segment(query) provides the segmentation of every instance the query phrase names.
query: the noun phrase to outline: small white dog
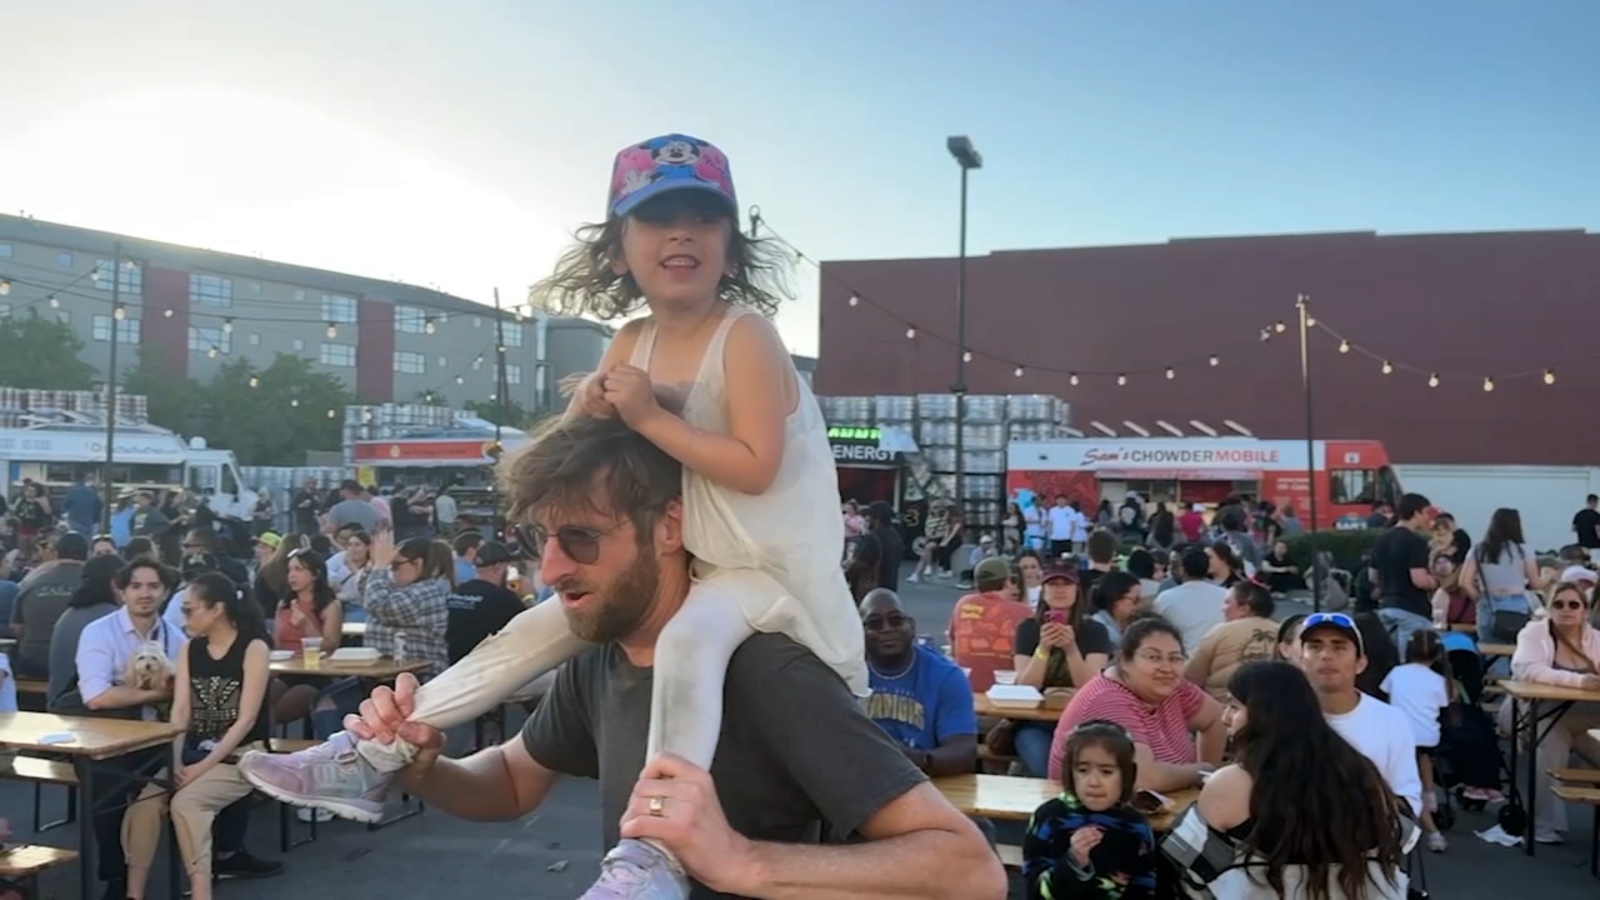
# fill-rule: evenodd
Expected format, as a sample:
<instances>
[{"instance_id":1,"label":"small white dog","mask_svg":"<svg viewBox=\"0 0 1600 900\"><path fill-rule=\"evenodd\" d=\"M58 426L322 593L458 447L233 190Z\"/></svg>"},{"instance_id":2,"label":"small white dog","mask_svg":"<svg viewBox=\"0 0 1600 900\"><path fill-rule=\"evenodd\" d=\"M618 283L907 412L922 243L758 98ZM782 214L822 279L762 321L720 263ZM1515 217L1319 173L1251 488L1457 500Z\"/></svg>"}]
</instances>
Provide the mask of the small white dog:
<instances>
[{"instance_id":1,"label":"small white dog","mask_svg":"<svg viewBox=\"0 0 1600 900\"><path fill-rule=\"evenodd\" d=\"M144 643L130 658L123 682L127 686L142 690L156 690L166 687L169 680L174 674L174 669L166 656L164 647L158 642L149 641Z\"/></svg>"}]
</instances>

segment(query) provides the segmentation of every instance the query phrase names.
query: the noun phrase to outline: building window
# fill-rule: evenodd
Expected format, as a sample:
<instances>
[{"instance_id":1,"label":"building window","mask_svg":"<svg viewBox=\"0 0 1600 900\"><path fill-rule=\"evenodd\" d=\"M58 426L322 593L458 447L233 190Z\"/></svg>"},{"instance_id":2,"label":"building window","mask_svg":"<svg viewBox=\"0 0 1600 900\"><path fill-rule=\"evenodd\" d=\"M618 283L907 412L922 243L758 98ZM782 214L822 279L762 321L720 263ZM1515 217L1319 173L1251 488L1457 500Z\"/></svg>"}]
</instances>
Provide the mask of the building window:
<instances>
[{"instance_id":1,"label":"building window","mask_svg":"<svg viewBox=\"0 0 1600 900\"><path fill-rule=\"evenodd\" d=\"M142 266L135 262L124 261L117 277L121 294L142 295ZM95 276L91 279L98 290L111 291L113 282L110 274L115 266L113 260L101 259L96 262Z\"/></svg>"},{"instance_id":2,"label":"building window","mask_svg":"<svg viewBox=\"0 0 1600 900\"><path fill-rule=\"evenodd\" d=\"M426 316L424 310L416 307L396 305L395 309L395 331L417 334L425 334Z\"/></svg>"},{"instance_id":3,"label":"building window","mask_svg":"<svg viewBox=\"0 0 1600 900\"><path fill-rule=\"evenodd\" d=\"M260 296L263 292L263 288L260 282L251 282L251 293L255 296Z\"/></svg>"},{"instance_id":4,"label":"building window","mask_svg":"<svg viewBox=\"0 0 1600 900\"><path fill-rule=\"evenodd\" d=\"M508 384L522 384L522 366L514 364L506 364L506 380Z\"/></svg>"},{"instance_id":5,"label":"building window","mask_svg":"<svg viewBox=\"0 0 1600 900\"><path fill-rule=\"evenodd\" d=\"M251 346L261 346L261 335L258 333L251 333L248 337L248 344Z\"/></svg>"},{"instance_id":6,"label":"building window","mask_svg":"<svg viewBox=\"0 0 1600 900\"><path fill-rule=\"evenodd\" d=\"M476 328L480 328L482 325L482 317L478 316L472 316L472 327Z\"/></svg>"},{"instance_id":7,"label":"building window","mask_svg":"<svg viewBox=\"0 0 1600 900\"><path fill-rule=\"evenodd\" d=\"M306 300L306 292L302 289L295 289L293 292L293 299L298 302L302 302Z\"/></svg>"},{"instance_id":8,"label":"building window","mask_svg":"<svg viewBox=\"0 0 1600 900\"><path fill-rule=\"evenodd\" d=\"M298 352L305 350L305 343L303 339L297 339L292 340L292 349Z\"/></svg>"},{"instance_id":9,"label":"building window","mask_svg":"<svg viewBox=\"0 0 1600 900\"><path fill-rule=\"evenodd\" d=\"M547 339L548 335L547 320L541 317L535 324L536 339L535 354L535 359L541 361L546 360Z\"/></svg>"},{"instance_id":10,"label":"building window","mask_svg":"<svg viewBox=\"0 0 1600 900\"><path fill-rule=\"evenodd\" d=\"M442 369L448 367L448 358L442 355L438 357L437 365Z\"/></svg>"},{"instance_id":11,"label":"building window","mask_svg":"<svg viewBox=\"0 0 1600 900\"><path fill-rule=\"evenodd\" d=\"M426 359L424 354L415 352L396 350L393 356L393 367L395 372L405 374L426 374Z\"/></svg>"},{"instance_id":12,"label":"building window","mask_svg":"<svg viewBox=\"0 0 1600 900\"><path fill-rule=\"evenodd\" d=\"M117 325L118 339L122 344L138 344L140 334L140 319L123 319ZM95 341L109 341L111 333L111 325L113 317L105 315L94 315L92 321L92 336Z\"/></svg>"},{"instance_id":13,"label":"building window","mask_svg":"<svg viewBox=\"0 0 1600 900\"><path fill-rule=\"evenodd\" d=\"M74 255L70 252L62 251L57 253L56 258L56 263L58 267L69 270L74 268L75 262Z\"/></svg>"},{"instance_id":14,"label":"building window","mask_svg":"<svg viewBox=\"0 0 1600 900\"><path fill-rule=\"evenodd\" d=\"M14 253L13 245L9 243L0 243L0 258L12 258Z\"/></svg>"},{"instance_id":15,"label":"building window","mask_svg":"<svg viewBox=\"0 0 1600 900\"><path fill-rule=\"evenodd\" d=\"M231 352L231 342L232 334L219 327L208 327L190 326L188 330L188 349L192 352L208 352L213 349L225 354Z\"/></svg>"},{"instance_id":16,"label":"building window","mask_svg":"<svg viewBox=\"0 0 1600 900\"><path fill-rule=\"evenodd\" d=\"M320 360L322 364L337 367L350 368L356 366L356 349L354 345L339 343L322 343L320 347Z\"/></svg>"},{"instance_id":17,"label":"building window","mask_svg":"<svg viewBox=\"0 0 1600 900\"><path fill-rule=\"evenodd\" d=\"M535 395L542 398L546 388L547 371L545 366L539 364L536 368L535 387Z\"/></svg>"},{"instance_id":18,"label":"building window","mask_svg":"<svg viewBox=\"0 0 1600 900\"><path fill-rule=\"evenodd\" d=\"M357 319L357 304L354 298L341 295L333 295L323 294L322 301L323 321L333 323L355 323Z\"/></svg>"},{"instance_id":19,"label":"building window","mask_svg":"<svg viewBox=\"0 0 1600 900\"><path fill-rule=\"evenodd\" d=\"M506 322L502 324L503 330L504 344L509 348L519 348L523 346L524 334L521 323Z\"/></svg>"},{"instance_id":20,"label":"building window","mask_svg":"<svg viewBox=\"0 0 1600 900\"><path fill-rule=\"evenodd\" d=\"M233 306L233 283L231 279L218 276L201 274L192 274L190 280L190 304L226 308Z\"/></svg>"}]
</instances>

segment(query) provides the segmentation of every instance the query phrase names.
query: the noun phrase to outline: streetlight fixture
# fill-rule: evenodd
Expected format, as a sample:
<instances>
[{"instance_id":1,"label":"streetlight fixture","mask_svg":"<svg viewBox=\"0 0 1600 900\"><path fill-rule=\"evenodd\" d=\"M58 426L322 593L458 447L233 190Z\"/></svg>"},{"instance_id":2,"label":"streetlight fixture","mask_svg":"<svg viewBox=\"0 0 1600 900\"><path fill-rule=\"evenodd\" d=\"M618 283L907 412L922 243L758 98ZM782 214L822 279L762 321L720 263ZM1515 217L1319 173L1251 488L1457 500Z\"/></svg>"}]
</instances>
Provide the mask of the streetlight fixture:
<instances>
[{"instance_id":1,"label":"streetlight fixture","mask_svg":"<svg viewBox=\"0 0 1600 900\"><path fill-rule=\"evenodd\" d=\"M982 157L967 135L947 137L947 149L961 169L957 299L956 379L950 387L956 403L954 497L957 509L965 514L964 487L964 438L967 348L966 343L966 284L968 172L982 167Z\"/></svg>"}]
</instances>

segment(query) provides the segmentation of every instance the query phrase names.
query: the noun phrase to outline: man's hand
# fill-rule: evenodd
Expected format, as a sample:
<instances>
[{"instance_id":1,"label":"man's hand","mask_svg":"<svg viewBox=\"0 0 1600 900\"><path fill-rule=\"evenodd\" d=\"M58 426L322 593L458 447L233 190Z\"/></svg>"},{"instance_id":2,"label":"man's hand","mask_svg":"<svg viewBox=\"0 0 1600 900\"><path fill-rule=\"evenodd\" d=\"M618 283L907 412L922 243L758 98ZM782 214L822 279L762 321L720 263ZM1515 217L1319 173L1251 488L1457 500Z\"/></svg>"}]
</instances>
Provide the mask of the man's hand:
<instances>
[{"instance_id":1,"label":"man's hand","mask_svg":"<svg viewBox=\"0 0 1600 900\"><path fill-rule=\"evenodd\" d=\"M655 840L673 854L691 877L719 893L750 894L752 841L734 831L727 821L709 773L672 754L665 753L646 764L623 815L621 835L628 838ZM651 813L651 803L658 797L660 814Z\"/></svg>"},{"instance_id":2,"label":"man's hand","mask_svg":"<svg viewBox=\"0 0 1600 900\"><path fill-rule=\"evenodd\" d=\"M434 763L445 744L445 737L441 731L425 724L407 721L415 706L415 693L419 684L414 674L407 672L397 676L394 689L384 686L377 687L368 699L361 702L359 715L347 715L342 723L346 730L361 738L385 744L391 743L398 737L418 748L418 754L412 765L423 771Z\"/></svg>"}]
</instances>

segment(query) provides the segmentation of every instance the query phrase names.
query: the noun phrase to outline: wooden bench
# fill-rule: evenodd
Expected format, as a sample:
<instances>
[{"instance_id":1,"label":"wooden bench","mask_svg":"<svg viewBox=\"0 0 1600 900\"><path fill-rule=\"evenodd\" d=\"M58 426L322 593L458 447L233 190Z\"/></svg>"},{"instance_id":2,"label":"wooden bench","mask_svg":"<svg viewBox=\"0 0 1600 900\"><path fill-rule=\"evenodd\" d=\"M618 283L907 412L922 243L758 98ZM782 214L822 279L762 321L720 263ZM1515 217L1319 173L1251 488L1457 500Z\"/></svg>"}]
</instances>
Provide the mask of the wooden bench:
<instances>
[{"instance_id":1,"label":"wooden bench","mask_svg":"<svg viewBox=\"0 0 1600 900\"><path fill-rule=\"evenodd\" d=\"M1594 822L1591 830L1590 871L1592 876L1600 875L1600 788L1571 785L1555 785L1552 790L1556 797L1563 801L1591 806L1594 811Z\"/></svg>"},{"instance_id":2,"label":"wooden bench","mask_svg":"<svg viewBox=\"0 0 1600 900\"><path fill-rule=\"evenodd\" d=\"M21 882L28 897L39 897L38 876L48 869L75 862L78 857L77 851L42 845L19 845L0 851L0 877Z\"/></svg>"},{"instance_id":3,"label":"wooden bench","mask_svg":"<svg viewBox=\"0 0 1600 900\"><path fill-rule=\"evenodd\" d=\"M42 697L48 693L48 681L43 679L25 678L16 678L16 685L18 694L24 696L32 696L36 695Z\"/></svg>"},{"instance_id":4,"label":"wooden bench","mask_svg":"<svg viewBox=\"0 0 1600 900\"><path fill-rule=\"evenodd\" d=\"M41 833L76 821L77 800L76 789L79 781L72 762L25 755L19 755L12 760L10 765L0 771L0 779L28 781L33 783L32 817L34 833ZM65 818L50 822L42 822L42 787L47 784L66 786L68 790Z\"/></svg>"},{"instance_id":5,"label":"wooden bench","mask_svg":"<svg viewBox=\"0 0 1600 900\"><path fill-rule=\"evenodd\" d=\"M1600 769L1566 768L1549 769L1549 774L1558 781L1571 785L1600 787Z\"/></svg>"},{"instance_id":6,"label":"wooden bench","mask_svg":"<svg viewBox=\"0 0 1600 900\"><path fill-rule=\"evenodd\" d=\"M1022 849L1019 845L999 844L994 848L1003 865L1007 870L1020 871L1023 862Z\"/></svg>"}]
</instances>

